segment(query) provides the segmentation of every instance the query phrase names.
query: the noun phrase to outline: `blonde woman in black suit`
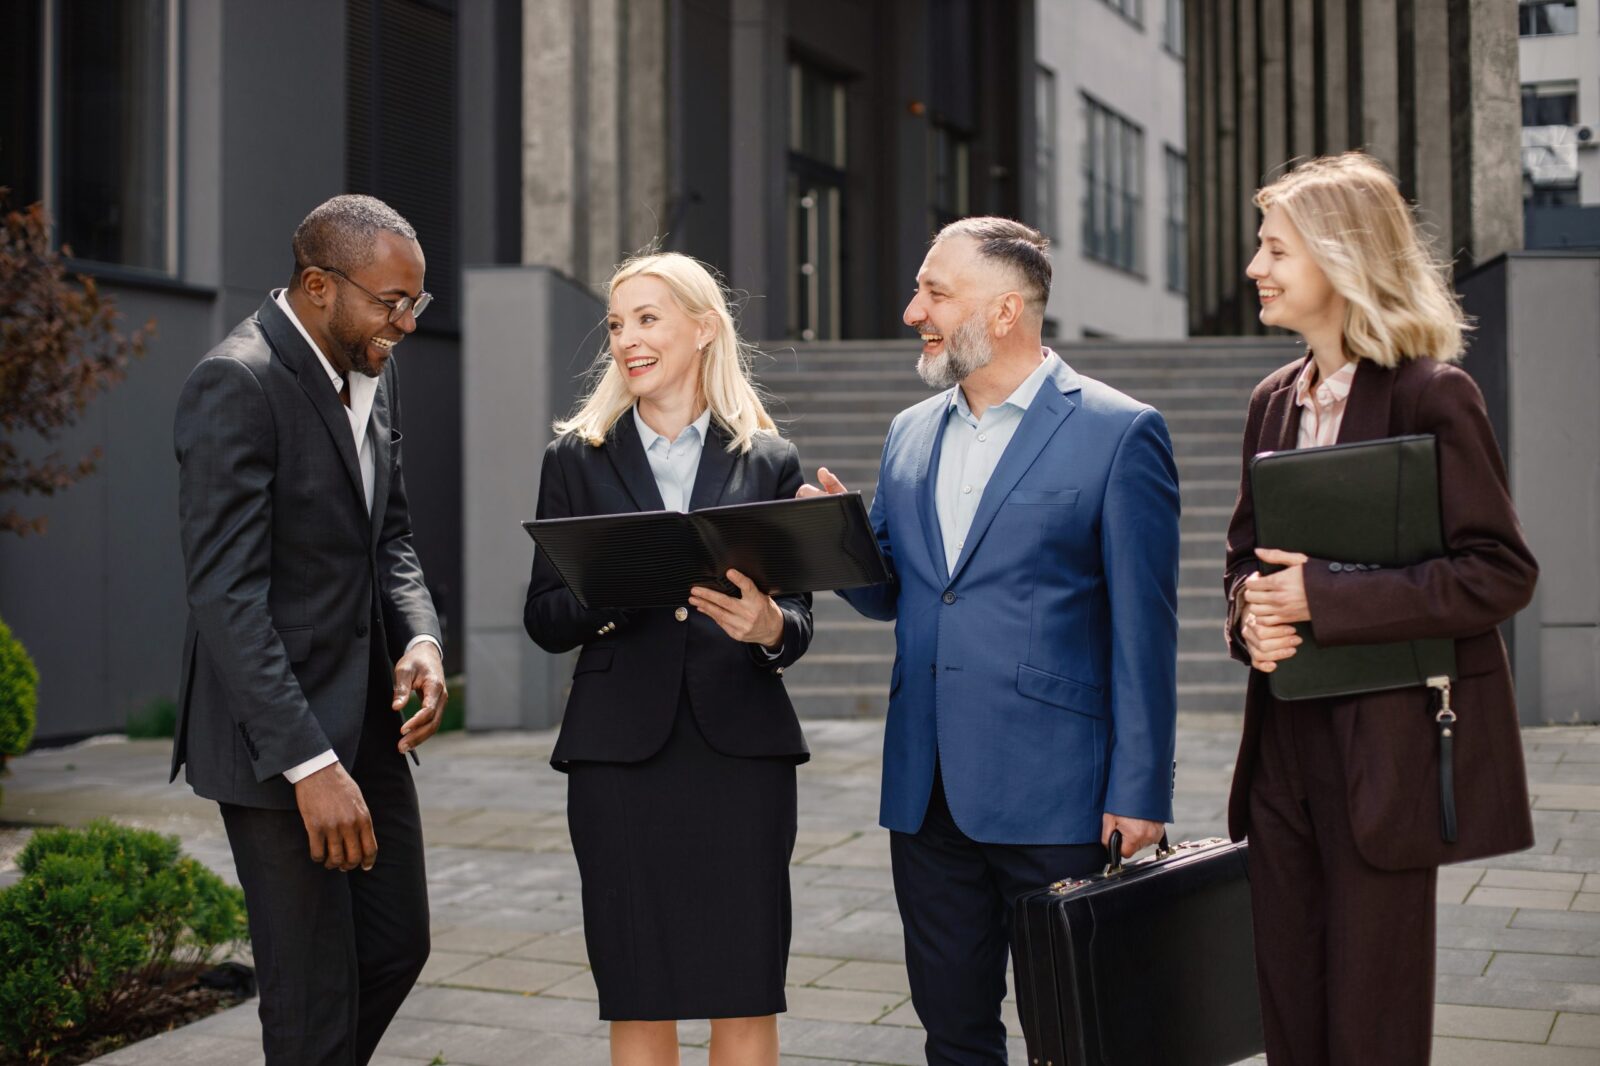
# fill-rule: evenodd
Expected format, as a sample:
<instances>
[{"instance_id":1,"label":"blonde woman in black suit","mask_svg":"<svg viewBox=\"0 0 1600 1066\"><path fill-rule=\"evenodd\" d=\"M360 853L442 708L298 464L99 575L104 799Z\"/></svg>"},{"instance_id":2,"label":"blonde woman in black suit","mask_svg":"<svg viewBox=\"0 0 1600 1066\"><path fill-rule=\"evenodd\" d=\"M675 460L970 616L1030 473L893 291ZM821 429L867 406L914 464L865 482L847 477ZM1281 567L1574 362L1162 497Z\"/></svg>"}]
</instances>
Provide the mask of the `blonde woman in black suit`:
<instances>
[{"instance_id":1,"label":"blonde woman in black suit","mask_svg":"<svg viewBox=\"0 0 1600 1066\"><path fill-rule=\"evenodd\" d=\"M663 1066L678 1063L677 1019L710 1018L712 1066L775 1066L791 923L788 867L796 832L795 766L809 755L781 674L807 650L812 630L810 595L768 596L735 570L726 575L741 589L738 598L697 587L681 605L622 611L584 609L541 553L536 556L525 609L525 629L541 648L555 653L582 646L552 764L569 775L568 818L582 882L585 935L604 1020L611 1021L611 1056L617 1066ZM703 264L671 252L629 260L610 283L609 341L595 386L545 452L537 513L542 518L703 507L792 497L803 482L797 450L780 436L748 378L747 359L720 286Z\"/></svg>"}]
</instances>

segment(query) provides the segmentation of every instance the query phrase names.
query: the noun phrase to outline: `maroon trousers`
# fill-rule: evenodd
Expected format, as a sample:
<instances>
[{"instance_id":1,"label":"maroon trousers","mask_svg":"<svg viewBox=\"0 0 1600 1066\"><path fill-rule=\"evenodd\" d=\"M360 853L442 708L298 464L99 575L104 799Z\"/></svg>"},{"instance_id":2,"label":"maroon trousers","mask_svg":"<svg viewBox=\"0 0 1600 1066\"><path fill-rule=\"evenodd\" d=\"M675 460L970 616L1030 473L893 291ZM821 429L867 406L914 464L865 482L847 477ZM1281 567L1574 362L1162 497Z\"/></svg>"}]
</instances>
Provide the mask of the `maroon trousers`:
<instances>
[{"instance_id":1,"label":"maroon trousers","mask_svg":"<svg viewBox=\"0 0 1600 1066\"><path fill-rule=\"evenodd\" d=\"M1250 789L1250 872L1259 985L1268 1062L1273 1066L1414 1066L1429 1062L1434 992L1436 867L1389 872L1367 864L1356 850L1350 829L1344 769L1334 735L1328 701L1271 702L1261 730L1259 758Z\"/></svg>"}]
</instances>

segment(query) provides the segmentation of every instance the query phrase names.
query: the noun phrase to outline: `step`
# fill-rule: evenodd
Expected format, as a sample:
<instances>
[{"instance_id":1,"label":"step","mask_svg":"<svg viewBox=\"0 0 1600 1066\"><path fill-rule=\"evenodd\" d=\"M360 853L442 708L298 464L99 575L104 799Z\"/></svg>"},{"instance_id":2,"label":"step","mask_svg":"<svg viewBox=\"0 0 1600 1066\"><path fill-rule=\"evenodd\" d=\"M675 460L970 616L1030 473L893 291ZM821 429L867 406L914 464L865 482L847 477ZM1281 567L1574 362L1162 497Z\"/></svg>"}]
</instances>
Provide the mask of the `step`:
<instances>
[{"instance_id":1,"label":"step","mask_svg":"<svg viewBox=\"0 0 1600 1066\"><path fill-rule=\"evenodd\" d=\"M1205 683L1189 684L1180 682L1178 686L1177 704L1179 712L1221 712L1238 713L1243 710L1246 690L1246 669L1242 664L1238 664L1239 679L1237 683Z\"/></svg>"}]
</instances>

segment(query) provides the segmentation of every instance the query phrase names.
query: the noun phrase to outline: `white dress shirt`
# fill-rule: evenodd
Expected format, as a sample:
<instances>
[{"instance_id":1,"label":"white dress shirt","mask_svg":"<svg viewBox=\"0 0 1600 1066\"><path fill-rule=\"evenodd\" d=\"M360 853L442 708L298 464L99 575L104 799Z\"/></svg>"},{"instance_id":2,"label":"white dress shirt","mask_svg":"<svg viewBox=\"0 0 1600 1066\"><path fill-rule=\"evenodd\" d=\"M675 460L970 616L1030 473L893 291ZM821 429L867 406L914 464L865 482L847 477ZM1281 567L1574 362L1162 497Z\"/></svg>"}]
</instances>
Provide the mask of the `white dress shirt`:
<instances>
[{"instance_id":1,"label":"white dress shirt","mask_svg":"<svg viewBox=\"0 0 1600 1066\"><path fill-rule=\"evenodd\" d=\"M368 429L378 384L378 379L354 372L349 379L350 402L346 410L358 456L367 511L370 516L374 501L375 483L375 460L374 449ZM287 298L287 290L278 289L271 295L310 347L327 375L337 398L346 383L345 377L336 371L294 312ZM293 784L337 761L335 753L330 749L285 771L283 776ZM422 640L432 643L442 652L442 648L434 637L424 634L413 638L407 645L407 652Z\"/></svg>"},{"instance_id":2,"label":"white dress shirt","mask_svg":"<svg viewBox=\"0 0 1600 1066\"><path fill-rule=\"evenodd\" d=\"M946 415L935 492L936 512L949 571L953 571L987 485L1021 421L1046 378L1063 366L1051 349L1044 348L1039 366L1001 403L987 408L980 419L973 415L962 388L956 387Z\"/></svg>"}]
</instances>

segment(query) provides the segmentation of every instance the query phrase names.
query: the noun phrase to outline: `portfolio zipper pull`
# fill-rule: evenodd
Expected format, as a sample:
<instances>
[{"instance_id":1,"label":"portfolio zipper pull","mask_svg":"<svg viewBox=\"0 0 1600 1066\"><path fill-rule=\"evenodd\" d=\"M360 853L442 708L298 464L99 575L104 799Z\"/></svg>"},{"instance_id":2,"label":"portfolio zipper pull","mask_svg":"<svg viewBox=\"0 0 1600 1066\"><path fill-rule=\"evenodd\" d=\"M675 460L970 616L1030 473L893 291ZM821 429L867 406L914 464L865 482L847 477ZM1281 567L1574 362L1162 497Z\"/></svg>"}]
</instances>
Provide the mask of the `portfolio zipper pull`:
<instances>
[{"instance_id":1,"label":"portfolio zipper pull","mask_svg":"<svg viewBox=\"0 0 1600 1066\"><path fill-rule=\"evenodd\" d=\"M1451 705L1451 682L1448 676L1440 675L1427 678L1426 686L1433 691L1437 704L1434 718L1438 735L1441 830L1442 839L1447 843L1455 843L1457 839L1457 820L1454 791L1453 770L1453 748L1458 718Z\"/></svg>"}]
</instances>

